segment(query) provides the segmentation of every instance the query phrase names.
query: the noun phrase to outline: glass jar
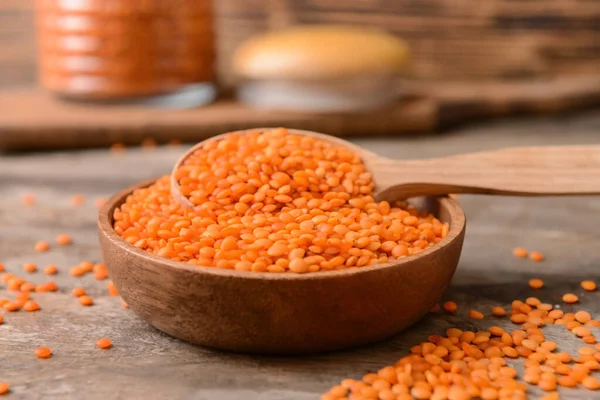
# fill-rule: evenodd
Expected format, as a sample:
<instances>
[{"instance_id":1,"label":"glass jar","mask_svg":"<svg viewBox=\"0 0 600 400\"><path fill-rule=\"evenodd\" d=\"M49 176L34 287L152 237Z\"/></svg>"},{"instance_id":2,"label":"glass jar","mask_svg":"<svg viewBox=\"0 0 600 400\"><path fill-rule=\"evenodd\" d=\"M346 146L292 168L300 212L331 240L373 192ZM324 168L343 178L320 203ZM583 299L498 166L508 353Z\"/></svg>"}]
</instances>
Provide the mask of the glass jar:
<instances>
[{"instance_id":1,"label":"glass jar","mask_svg":"<svg viewBox=\"0 0 600 400\"><path fill-rule=\"evenodd\" d=\"M175 106L190 106L211 102L215 96L215 58L212 4L211 0L36 0L40 80L45 88L64 97L89 100L138 100L162 103Z\"/></svg>"}]
</instances>

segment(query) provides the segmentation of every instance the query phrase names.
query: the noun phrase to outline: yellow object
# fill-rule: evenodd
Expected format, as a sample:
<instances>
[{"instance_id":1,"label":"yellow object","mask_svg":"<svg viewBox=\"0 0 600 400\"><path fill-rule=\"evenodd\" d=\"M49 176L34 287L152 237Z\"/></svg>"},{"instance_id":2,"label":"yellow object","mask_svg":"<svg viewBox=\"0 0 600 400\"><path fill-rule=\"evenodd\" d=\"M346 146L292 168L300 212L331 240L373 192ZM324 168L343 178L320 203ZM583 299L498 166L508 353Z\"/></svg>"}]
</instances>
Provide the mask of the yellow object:
<instances>
[{"instance_id":1,"label":"yellow object","mask_svg":"<svg viewBox=\"0 0 600 400\"><path fill-rule=\"evenodd\" d=\"M394 75L402 70L409 59L409 50L405 42L390 34L376 30L337 26L300 26L258 36L250 39L241 45L234 55L234 70L242 77L252 79L318 80L348 78L368 76Z\"/></svg>"}]
</instances>

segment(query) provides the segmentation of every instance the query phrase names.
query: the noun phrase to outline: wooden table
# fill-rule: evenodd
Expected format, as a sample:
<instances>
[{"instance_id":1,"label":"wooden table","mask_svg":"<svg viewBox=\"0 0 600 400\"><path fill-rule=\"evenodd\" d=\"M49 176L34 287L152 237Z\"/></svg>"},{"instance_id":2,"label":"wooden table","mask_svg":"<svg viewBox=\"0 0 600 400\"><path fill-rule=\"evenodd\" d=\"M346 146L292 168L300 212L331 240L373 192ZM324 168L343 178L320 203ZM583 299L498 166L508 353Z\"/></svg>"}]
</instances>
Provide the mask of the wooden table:
<instances>
[{"instance_id":1,"label":"wooden table","mask_svg":"<svg viewBox=\"0 0 600 400\"><path fill-rule=\"evenodd\" d=\"M55 279L61 289L59 293L35 294L43 310L36 313L7 313L0 329L0 380L11 383L13 399L143 399L296 400L313 399L345 377L355 377L393 363L417 343L452 326L474 330L496 324L513 329L511 322L489 318L479 321L466 319L469 308L480 310L489 315L492 305L509 305L511 300L534 295L546 302L561 304L560 297L565 292L575 292L582 298L578 306L562 306L565 310L584 309L600 315L600 293L586 293L578 286L582 279L600 280L600 198L540 198L536 199L465 196L460 197L469 218L467 238L459 269L446 296L459 304L458 315L430 314L414 327L385 342L344 352L293 358L248 356L211 351L176 340L151 328L131 311L121 308L119 298L107 295L106 282L95 281L92 277L72 278L68 268L83 260L99 261L94 198L107 196L135 182L167 173L183 148L161 147L152 150L133 149L118 157L106 150L0 156L0 259L10 272L21 272L22 263L33 262L41 266L55 262L61 269ZM571 118L512 121L480 126L440 136L394 139L363 139L356 142L383 155L400 158L435 156L515 145L599 143L600 116L591 114ZM559 325L545 328L548 337L559 342L560 349L572 352L583 344ZM48 253L34 253L33 246L38 239L51 241L60 232L71 233L75 245L59 248L55 246ZM544 252L548 259L541 264L515 258L510 254L515 245ZM69 293L74 286L83 286L95 300L94 307L82 307ZM564 390L562 399L598 399L600 394L584 391ZM32 351L41 345L52 347L55 356L48 360L37 360ZM99 337L110 337L115 346L109 351L98 350L94 344ZM546 283L545 289L534 291L528 288L527 279L540 276ZM85 194L87 202L78 208L70 204L71 194ZM19 199L26 193L36 194L36 206L26 207ZM40 272L27 276L34 282L44 282L49 278ZM540 393L532 387L531 398L536 398ZM13 296L0 290L0 297Z\"/></svg>"}]
</instances>

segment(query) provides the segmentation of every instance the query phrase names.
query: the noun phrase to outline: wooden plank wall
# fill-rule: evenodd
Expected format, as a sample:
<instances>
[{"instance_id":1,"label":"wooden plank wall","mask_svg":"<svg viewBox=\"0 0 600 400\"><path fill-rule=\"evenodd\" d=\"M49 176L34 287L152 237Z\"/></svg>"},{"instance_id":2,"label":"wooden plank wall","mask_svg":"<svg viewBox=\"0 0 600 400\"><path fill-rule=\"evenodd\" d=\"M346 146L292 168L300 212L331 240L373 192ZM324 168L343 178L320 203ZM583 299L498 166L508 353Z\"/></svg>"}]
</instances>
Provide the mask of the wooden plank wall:
<instances>
[{"instance_id":1,"label":"wooden plank wall","mask_svg":"<svg viewBox=\"0 0 600 400\"><path fill-rule=\"evenodd\" d=\"M417 78L429 81L527 80L560 76L596 73L600 70L600 9L598 0L307 0L216 0L219 59L218 66L222 82L228 85L234 82L229 66L231 53L238 44L252 34L292 24L337 23L384 28L408 40L414 52L413 75ZM35 81L35 49L33 17L33 0L0 0L0 87L29 84Z\"/></svg>"}]
</instances>

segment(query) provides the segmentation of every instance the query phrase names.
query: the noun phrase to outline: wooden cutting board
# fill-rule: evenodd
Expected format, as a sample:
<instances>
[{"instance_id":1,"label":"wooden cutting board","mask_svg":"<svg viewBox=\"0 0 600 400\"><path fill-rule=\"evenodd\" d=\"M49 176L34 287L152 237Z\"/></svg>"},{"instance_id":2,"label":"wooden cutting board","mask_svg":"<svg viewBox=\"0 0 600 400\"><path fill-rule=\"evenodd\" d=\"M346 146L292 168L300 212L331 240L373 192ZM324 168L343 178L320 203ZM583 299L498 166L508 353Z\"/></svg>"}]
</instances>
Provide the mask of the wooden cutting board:
<instances>
[{"instance_id":1,"label":"wooden cutting board","mask_svg":"<svg viewBox=\"0 0 600 400\"><path fill-rule=\"evenodd\" d=\"M162 144L176 138L184 142L197 142L213 135L235 130L255 127L276 126L312 130L340 136L375 135L395 135L438 131L477 119L525 113L529 114L552 113L600 105L600 76L595 77L515 84L495 83L471 85L462 84L426 86L409 83L402 84L406 92L412 93L394 105L376 111L326 114L250 109L229 98L224 98L208 106L187 110L168 110L136 106L77 103L60 100L38 88L26 89L7 89L0 92L0 150L25 150L105 147L115 143L134 145L149 137Z\"/></svg>"}]
</instances>

